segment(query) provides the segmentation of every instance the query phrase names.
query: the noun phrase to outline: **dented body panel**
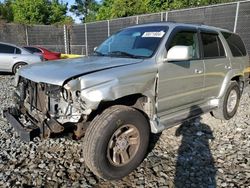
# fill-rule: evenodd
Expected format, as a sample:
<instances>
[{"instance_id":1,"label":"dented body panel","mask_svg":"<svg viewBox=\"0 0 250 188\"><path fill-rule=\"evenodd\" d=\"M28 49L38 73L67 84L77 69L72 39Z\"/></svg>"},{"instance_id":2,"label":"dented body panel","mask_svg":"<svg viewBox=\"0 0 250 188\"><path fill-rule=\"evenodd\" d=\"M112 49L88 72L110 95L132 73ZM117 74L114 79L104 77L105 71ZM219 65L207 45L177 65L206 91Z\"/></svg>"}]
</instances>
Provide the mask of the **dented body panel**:
<instances>
[{"instance_id":1,"label":"dented body panel","mask_svg":"<svg viewBox=\"0 0 250 188\"><path fill-rule=\"evenodd\" d=\"M50 62L48 67L48 63L38 64L34 66L27 66L26 68L19 71L18 75L22 76L37 83L42 82L54 85L58 85L63 86L64 83L69 80L80 77L80 76L96 72L103 70L132 64L142 62L142 60L136 59L133 60L129 59L122 58L102 57L92 56L90 57L86 57L69 60L59 60Z\"/></svg>"}]
</instances>

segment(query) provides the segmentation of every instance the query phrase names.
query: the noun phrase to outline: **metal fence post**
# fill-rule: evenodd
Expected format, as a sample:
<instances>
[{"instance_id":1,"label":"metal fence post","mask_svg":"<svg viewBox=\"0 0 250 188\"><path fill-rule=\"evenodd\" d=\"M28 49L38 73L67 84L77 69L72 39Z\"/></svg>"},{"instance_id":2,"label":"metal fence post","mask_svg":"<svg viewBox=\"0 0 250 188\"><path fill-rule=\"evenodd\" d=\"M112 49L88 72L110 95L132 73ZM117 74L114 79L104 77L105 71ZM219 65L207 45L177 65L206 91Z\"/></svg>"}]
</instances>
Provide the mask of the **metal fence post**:
<instances>
[{"instance_id":1,"label":"metal fence post","mask_svg":"<svg viewBox=\"0 0 250 188\"><path fill-rule=\"evenodd\" d=\"M64 41L65 49L65 53L68 54L69 52L69 48L68 43L69 45L68 40L68 36L67 27L65 24L63 28L64 28Z\"/></svg>"},{"instance_id":2,"label":"metal fence post","mask_svg":"<svg viewBox=\"0 0 250 188\"><path fill-rule=\"evenodd\" d=\"M85 22L85 46L86 52L86 56L88 56L88 42L87 29L87 25Z\"/></svg>"},{"instance_id":3,"label":"metal fence post","mask_svg":"<svg viewBox=\"0 0 250 188\"><path fill-rule=\"evenodd\" d=\"M237 29L238 20L239 12L240 2L237 2L236 11L235 18L234 29L234 33L236 33Z\"/></svg>"},{"instance_id":4,"label":"metal fence post","mask_svg":"<svg viewBox=\"0 0 250 188\"><path fill-rule=\"evenodd\" d=\"M166 13L165 21L168 21L168 10Z\"/></svg>"},{"instance_id":5,"label":"metal fence post","mask_svg":"<svg viewBox=\"0 0 250 188\"><path fill-rule=\"evenodd\" d=\"M136 16L136 24L139 24L139 16Z\"/></svg>"},{"instance_id":6,"label":"metal fence post","mask_svg":"<svg viewBox=\"0 0 250 188\"><path fill-rule=\"evenodd\" d=\"M110 20L107 20L108 28L108 38L110 35Z\"/></svg>"},{"instance_id":7,"label":"metal fence post","mask_svg":"<svg viewBox=\"0 0 250 188\"><path fill-rule=\"evenodd\" d=\"M25 29L26 41L26 45L29 46L29 40L28 31L28 27L29 26L25 25Z\"/></svg>"}]
</instances>

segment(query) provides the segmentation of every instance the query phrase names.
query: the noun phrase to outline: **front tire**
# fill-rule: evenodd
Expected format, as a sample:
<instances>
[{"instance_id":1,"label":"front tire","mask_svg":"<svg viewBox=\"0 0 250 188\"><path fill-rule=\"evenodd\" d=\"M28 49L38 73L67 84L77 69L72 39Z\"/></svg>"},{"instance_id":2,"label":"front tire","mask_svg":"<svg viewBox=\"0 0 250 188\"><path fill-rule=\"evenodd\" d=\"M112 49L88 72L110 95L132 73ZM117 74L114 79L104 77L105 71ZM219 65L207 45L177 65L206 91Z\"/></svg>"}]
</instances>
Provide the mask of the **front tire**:
<instances>
[{"instance_id":1,"label":"front tire","mask_svg":"<svg viewBox=\"0 0 250 188\"><path fill-rule=\"evenodd\" d=\"M219 104L218 108L213 111L212 110L212 114L215 118L223 120L228 120L232 118L236 113L239 105L241 93L239 85L236 81L231 81L231 82L225 94L222 98Z\"/></svg>"},{"instance_id":2,"label":"front tire","mask_svg":"<svg viewBox=\"0 0 250 188\"><path fill-rule=\"evenodd\" d=\"M93 172L93 173L102 178L112 180L120 179L127 175L140 165L147 152L149 139L149 123L142 113L130 107L118 105L120 106L114 106L107 109L93 120L87 130L84 139L85 144L83 153L86 164Z\"/></svg>"}]
</instances>

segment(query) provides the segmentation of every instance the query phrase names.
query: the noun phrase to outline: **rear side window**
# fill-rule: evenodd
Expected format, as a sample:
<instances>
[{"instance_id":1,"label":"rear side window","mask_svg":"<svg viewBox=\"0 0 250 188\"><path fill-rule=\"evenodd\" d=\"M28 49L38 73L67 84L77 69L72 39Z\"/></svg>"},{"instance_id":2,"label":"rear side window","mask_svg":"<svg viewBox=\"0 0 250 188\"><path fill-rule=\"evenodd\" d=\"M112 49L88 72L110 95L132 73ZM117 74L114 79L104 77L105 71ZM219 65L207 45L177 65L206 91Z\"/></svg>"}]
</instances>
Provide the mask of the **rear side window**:
<instances>
[{"instance_id":1,"label":"rear side window","mask_svg":"<svg viewBox=\"0 0 250 188\"><path fill-rule=\"evenodd\" d=\"M0 53L5 53L14 54L15 52L15 47L9 46L10 45L0 44Z\"/></svg>"},{"instance_id":2,"label":"rear side window","mask_svg":"<svg viewBox=\"0 0 250 188\"><path fill-rule=\"evenodd\" d=\"M246 56L246 50L243 42L239 36L235 34L231 33L223 32L222 33L228 44L233 56L235 57Z\"/></svg>"},{"instance_id":3,"label":"rear side window","mask_svg":"<svg viewBox=\"0 0 250 188\"><path fill-rule=\"evenodd\" d=\"M222 44L217 34L207 33L201 33L201 37L203 46L203 50L204 58L214 58L225 57L225 52Z\"/></svg>"},{"instance_id":4,"label":"rear side window","mask_svg":"<svg viewBox=\"0 0 250 188\"><path fill-rule=\"evenodd\" d=\"M23 47L33 53L42 53L42 51L40 49L32 47Z\"/></svg>"}]
</instances>

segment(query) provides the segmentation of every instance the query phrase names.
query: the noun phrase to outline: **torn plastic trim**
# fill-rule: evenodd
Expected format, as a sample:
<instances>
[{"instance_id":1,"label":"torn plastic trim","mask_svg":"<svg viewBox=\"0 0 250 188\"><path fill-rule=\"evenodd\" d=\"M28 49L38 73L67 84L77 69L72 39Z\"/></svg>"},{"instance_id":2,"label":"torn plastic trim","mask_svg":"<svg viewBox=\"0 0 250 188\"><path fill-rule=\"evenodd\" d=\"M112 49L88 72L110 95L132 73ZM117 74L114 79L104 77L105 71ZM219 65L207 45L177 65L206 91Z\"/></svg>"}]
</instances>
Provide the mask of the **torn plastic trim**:
<instances>
[{"instance_id":1,"label":"torn plastic trim","mask_svg":"<svg viewBox=\"0 0 250 188\"><path fill-rule=\"evenodd\" d=\"M24 127L24 126L18 119L13 112L14 112L15 109L11 108L9 108L5 110L4 109L3 114L4 116L19 135L22 140L26 142L32 141L34 138L40 135L40 128L36 126L33 128L28 128Z\"/></svg>"}]
</instances>

